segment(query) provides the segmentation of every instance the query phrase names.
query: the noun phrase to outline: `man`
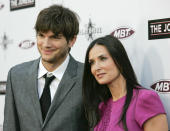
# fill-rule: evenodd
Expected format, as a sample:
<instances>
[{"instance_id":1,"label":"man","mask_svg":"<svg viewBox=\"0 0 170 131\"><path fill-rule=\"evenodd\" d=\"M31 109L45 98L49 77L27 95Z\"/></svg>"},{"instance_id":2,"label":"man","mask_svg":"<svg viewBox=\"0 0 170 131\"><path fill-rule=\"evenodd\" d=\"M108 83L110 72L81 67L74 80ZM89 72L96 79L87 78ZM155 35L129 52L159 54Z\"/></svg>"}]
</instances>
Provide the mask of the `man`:
<instances>
[{"instance_id":1,"label":"man","mask_svg":"<svg viewBox=\"0 0 170 131\"><path fill-rule=\"evenodd\" d=\"M7 91L5 103L4 120L4 131L87 131L87 122L84 115L84 110L82 102L82 91L81 82L83 69L83 65L75 60L69 53L70 49L74 44L76 40L76 37L79 31L79 23L76 14L72 11L67 8L57 5L53 5L41 11L38 16L35 26L37 37L37 45L41 58L33 61L24 63L16 66L11 69L8 74L7 85ZM47 87L46 83L46 79L51 78L52 75L55 76L51 83Z\"/></svg>"}]
</instances>

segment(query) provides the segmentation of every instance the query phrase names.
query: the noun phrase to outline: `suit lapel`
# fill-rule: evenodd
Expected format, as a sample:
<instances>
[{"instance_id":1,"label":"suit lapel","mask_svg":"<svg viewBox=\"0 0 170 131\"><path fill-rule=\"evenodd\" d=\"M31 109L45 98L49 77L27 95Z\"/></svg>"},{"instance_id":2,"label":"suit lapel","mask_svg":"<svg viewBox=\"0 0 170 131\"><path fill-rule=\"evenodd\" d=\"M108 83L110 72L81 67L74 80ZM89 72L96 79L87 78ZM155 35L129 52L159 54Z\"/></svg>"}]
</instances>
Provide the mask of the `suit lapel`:
<instances>
[{"instance_id":1,"label":"suit lapel","mask_svg":"<svg viewBox=\"0 0 170 131\"><path fill-rule=\"evenodd\" d=\"M65 97L70 91L76 82L77 68L77 64L75 60L70 56L70 60L67 68L59 85L56 93L55 94L54 98L50 107L49 112L48 112L43 126L45 126L45 125L48 121L55 111L64 100Z\"/></svg>"},{"instance_id":2,"label":"suit lapel","mask_svg":"<svg viewBox=\"0 0 170 131\"><path fill-rule=\"evenodd\" d=\"M38 88L37 90L38 84L38 67L40 59L36 59L38 60L34 61L33 66L32 64L31 71L27 74L29 74L28 77L28 78L27 82L29 83L28 92L30 92L30 96L32 100L35 111L39 120L42 126L43 123L41 111L39 100L38 93Z\"/></svg>"}]
</instances>

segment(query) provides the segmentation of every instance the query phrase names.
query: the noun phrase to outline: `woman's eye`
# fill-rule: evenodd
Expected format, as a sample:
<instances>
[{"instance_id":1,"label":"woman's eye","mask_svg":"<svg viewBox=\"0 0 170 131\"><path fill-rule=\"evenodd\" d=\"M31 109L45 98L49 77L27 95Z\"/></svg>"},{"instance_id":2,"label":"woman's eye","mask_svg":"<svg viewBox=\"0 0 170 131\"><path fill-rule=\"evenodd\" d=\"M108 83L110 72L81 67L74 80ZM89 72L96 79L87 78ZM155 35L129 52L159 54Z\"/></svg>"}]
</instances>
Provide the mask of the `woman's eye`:
<instances>
[{"instance_id":1,"label":"woman's eye","mask_svg":"<svg viewBox=\"0 0 170 131\"><path fill-rule=\"evenodd\" d=\"M89 61L89 64L92 65L93 65L94 62L93 61Z\"/></svg>"},{"instance_id":2,"label":"woman's eye","mask_svg":"<svg viewBox=\"0 0 170 131\"><path fill-rule=\"evenodd\" d=\"M105 57L101 57L100 59L104 61L104 60L108 59Z\"/></svg>"}]
</instances>

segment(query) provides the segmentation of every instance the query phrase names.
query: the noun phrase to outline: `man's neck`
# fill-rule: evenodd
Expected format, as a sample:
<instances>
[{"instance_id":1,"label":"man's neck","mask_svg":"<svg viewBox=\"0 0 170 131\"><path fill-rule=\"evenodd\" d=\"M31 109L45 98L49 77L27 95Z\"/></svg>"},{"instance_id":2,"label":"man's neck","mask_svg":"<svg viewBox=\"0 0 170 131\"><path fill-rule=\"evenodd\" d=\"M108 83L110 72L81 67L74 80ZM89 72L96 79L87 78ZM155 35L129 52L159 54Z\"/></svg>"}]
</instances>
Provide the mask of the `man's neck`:
<instances>
[{"instance_id":1,"label":"man's neck","mask_svg":"<svg viewBox=\"0 0 170 131\"><path fill-rule=\"evenodd\" d=\"M44 61L42 60L43 67L44 66L48 72L51 72L55 70L64 62L67 57L67 55L62 59L59 60L61 61L51 62Z\"/></svg>"}]
</instances>

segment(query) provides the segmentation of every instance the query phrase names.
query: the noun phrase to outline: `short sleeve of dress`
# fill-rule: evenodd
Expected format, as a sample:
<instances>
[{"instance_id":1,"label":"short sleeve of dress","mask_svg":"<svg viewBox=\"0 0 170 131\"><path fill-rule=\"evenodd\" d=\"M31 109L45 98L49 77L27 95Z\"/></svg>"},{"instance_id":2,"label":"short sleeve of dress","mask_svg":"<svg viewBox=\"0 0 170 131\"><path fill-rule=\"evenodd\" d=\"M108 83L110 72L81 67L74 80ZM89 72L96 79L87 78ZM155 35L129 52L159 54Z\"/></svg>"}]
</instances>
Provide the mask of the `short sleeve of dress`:
<instances>
[{"instance_id":1,"label":"short sleeve of dress","mask_svg":"<svg viewBox=\"0 0 170 131\"><path fill-rule=\"evenodd\" d=\"M157 115L160 114L164 114L165 112L164 108L159 96L155 91L143 89L140 89L138 95L137 101L136 101L135 118L138 123L142 129L142 127L145 121L152 117Z\"/></svg>"}]
</instances>

